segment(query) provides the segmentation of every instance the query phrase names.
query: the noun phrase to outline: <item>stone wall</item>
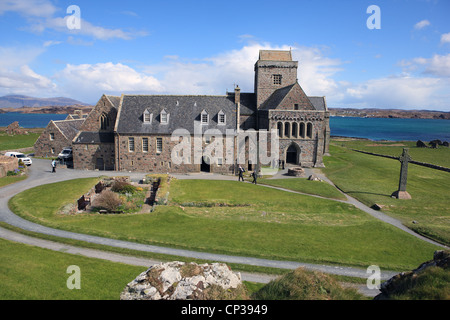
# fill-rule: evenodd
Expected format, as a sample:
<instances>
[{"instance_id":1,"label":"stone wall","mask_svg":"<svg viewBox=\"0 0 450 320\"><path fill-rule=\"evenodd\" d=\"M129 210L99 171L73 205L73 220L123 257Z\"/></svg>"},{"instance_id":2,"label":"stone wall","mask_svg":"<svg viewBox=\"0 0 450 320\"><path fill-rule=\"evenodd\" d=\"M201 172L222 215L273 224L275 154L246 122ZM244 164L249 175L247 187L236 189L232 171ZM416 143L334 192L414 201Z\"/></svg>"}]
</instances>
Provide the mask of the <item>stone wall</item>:
<instances>
[{"instance_id":1,"label":"stone wall","mask_svg":"<svg viewBox=\"0 0 450 320\"><path fill-rule=\"evenodd\" d=\"M56 158L61 151L66 147L70 147L72 144L72 142L67 140L67 139L56 126L52 120L43 132L36 141L34 145L34 152L35 156L40 157L51 157Z\"/></svg>"},{"instance_id":2,"label":"stone wall","mask_svg":"<svg viewBox=\"0 0 450 320\"><path fill-rule=\"evenodd\" d=\"M8 171L13 171L16 169L18 169L18 162L17 158L13 157L6 156L0 155L0 178L6 176Z\"/></svg>"},{"instance_id":3,"label":"stone wall","mask_svg":"<svg viewBox=\"0 0 450 320\"><path fill-rule=\"evenodd\" d=\"M89 170L115 170L115 152L114 143L88 144L78 144L74 143L73 147L74 169Z\"/></svg>"},{"instance_id":4,"label":"stone wall","mask_svg":"<svg viewBox=\"0 0 450 320\"><path fill-rule=\"evenodd\" d=\"M195 147L193 137L190 138L190 163L186 163L176 164L172 157L172 151L179 141L172 141L171 136L167 135L152 135L148 136L144 135L129 135L125 136L116 136L116 164L117 162L116 170L121 171L136 171L162 173L181 173L200 172L203 166L194 163L194 149ZM225 156L226 148L226 143L224 138L223 143L223 156L222 165L215 163L211 163L209 172L220 173L233 173L234 165L227 165ZM162 138L162 151L157 154L157 138ZM143 151L143 138L148 138L148 152ZM134 151L129 151L129 138L134 138ZM203 140L202 148L206 147L207 143ZM182 156L180 151L178 156Z\"/></svg>"}]
</instances>

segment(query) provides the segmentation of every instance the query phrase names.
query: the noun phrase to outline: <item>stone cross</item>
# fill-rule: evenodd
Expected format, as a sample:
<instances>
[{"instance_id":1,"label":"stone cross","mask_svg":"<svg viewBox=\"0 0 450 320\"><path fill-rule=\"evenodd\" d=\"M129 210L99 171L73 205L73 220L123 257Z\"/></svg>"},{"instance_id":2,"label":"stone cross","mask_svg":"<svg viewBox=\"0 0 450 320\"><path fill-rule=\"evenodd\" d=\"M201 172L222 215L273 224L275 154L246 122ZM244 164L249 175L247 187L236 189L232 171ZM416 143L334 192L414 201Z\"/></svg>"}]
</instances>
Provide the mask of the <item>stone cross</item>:
<instances>
[{"instance_id":1,"label":"stone cross","mask_svg":"<svg viewBox=\"0 0 450 320\"><path fill-rule=\"evenodd\" d=\"M407 175L408 169L408 164L412 159L408 153L408 148L404 148L403 151L402 155L398 158L401 163L401 168L400 172L399 185L398 190L394 192L391 196L400 199L411 199L411 198L410 194L406 191Z\"/></svg>"}]
</instances>

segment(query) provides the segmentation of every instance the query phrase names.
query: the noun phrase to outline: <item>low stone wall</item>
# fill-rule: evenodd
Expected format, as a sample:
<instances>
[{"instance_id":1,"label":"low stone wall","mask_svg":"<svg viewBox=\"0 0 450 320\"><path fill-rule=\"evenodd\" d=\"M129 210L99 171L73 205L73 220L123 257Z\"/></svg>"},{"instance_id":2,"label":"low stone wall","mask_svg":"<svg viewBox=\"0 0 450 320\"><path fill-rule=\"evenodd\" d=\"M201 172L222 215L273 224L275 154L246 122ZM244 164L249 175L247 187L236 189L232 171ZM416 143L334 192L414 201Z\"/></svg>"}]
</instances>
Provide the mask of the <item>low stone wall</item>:
<instances>
[{"instance_id":1,"label":"low stone wall","mask_svg":"<svg viewBox=\"0 0 450 320\"><path fill-rule=\"evenodd\" d=\"M13 171L16 169L18 169L18 162L17 158L0 155L0 177L2 177L6 176L8 171Z\"/></svg>"}]
</instances>

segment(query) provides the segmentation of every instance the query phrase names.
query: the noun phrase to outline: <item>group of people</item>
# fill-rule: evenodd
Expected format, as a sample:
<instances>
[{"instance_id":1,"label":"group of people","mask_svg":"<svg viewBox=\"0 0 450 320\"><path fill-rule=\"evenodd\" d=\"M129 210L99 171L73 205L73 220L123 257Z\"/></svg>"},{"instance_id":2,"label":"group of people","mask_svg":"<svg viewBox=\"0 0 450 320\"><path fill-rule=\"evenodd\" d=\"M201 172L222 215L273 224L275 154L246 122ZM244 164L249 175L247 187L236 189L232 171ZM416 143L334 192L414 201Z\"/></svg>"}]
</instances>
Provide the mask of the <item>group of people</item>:
<instances>
[{"instance_id":1,"label":"group of people","mask_svg":"<svg viewBox=\"0 0 450 320\"><path fill-rule=\"evenodd\" d=\"M238 172L239 176L238 181L244 181L243 174L245 171L245 169L240 165L239 164ZM257 184L257 173L255 169L251 174L251 175L253 179L252 183Z\"/></svg>"}]
</instances>

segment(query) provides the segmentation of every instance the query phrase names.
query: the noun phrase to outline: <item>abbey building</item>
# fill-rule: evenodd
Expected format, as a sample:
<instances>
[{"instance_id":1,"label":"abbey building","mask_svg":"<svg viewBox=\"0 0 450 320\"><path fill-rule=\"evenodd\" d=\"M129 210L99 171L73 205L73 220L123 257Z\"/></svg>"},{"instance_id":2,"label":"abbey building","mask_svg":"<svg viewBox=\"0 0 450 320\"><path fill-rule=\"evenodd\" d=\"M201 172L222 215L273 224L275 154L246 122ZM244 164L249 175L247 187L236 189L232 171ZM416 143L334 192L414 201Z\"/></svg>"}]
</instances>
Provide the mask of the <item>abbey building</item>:
<instances>
[{"instance_id":1,"label":"abbey building","mask_svg":"<svg viewBox=\"0 0 450 320\"><path fill-rule=\"evenodd\" d=\"M298 82L297 74L298 62L292 60L291 51L260 50L255 66L254 93L240 92L238 85L233 92L218 96L196 95L129 95L115 96L103 95L88 116L77 122L77 135L71 135L74 169L185 173L204 171L209 172L234 173L238 164L235 153L230 155L230 141L234 152L239 146L236 136L240 132L276 130L279 138L277 145L269 143L268 152L273 153L275 145L281 162L306 167L323 167L323 155L327 154L330 134L329 123L329 114L324 97L315 97L307 96ZM205 150L221 135L219 147L224 149L212 160L205 156L195 161L195 148ZM252 140L244 139L245 159L239 164L252 171L259 162L251 157L253 150L250 146ZM189 143L195 141L195 134L201 134L201 141L189 144L191 149L180 149L180 140L173 138L181 131ZM47 148L49 144L41 143L34 148ZM186 161L174 161L175 157L180 157ZM45 150L34 150L38 153L49 152Z\"/></svg>"}]
</instances>

